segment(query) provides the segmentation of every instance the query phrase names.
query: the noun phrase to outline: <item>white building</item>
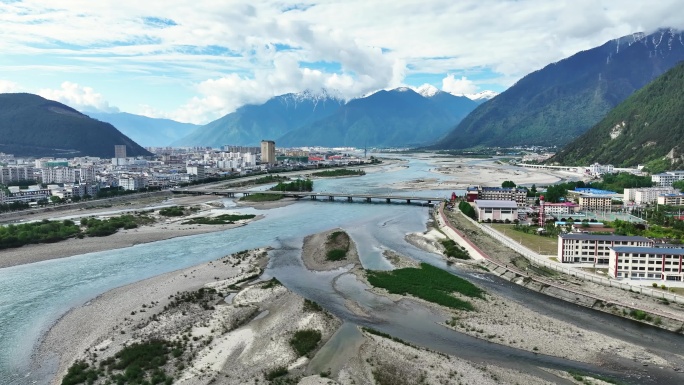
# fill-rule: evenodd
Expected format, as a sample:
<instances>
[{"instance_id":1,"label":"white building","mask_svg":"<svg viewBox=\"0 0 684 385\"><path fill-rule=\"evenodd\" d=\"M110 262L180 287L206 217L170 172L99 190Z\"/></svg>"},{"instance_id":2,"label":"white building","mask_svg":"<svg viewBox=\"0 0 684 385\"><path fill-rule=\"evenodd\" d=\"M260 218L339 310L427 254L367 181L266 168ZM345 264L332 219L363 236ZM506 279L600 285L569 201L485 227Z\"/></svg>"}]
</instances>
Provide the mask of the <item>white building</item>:
<instances>
[{"instance_id":1,"label":"white building","mask_svg":"<svg viewBox=\"0 0 684 385\"><path fill-rule=\"evenodd\" d=\"M76 181L76 174L74 168L64 167L49 167L41 169L42 179L43 184L57 183L72 183Z\"/></svg>"},{"instance_id":2,"label":"white building","mask_svg":"<svg viewBox=\"0 0 684 385\"><path fill-rule=\"evenodd\" d=\"M36 202L42 199L48 199L50 195L49 189L44 189L39 185L31 186L27 189L21 189L17 186L9 187L9 194L0 194L0 203L5 204L10 204L14 202Z\"/></svg>"},{"instance_id":3,"label":"white building","mask_svg":"<svg viewBox=\"0 0 684 385\"><path fill-rule=\"evenodd\" d=\"M684 180L684 170L679 170L677 171L670 171L659 174L652 175L652 181L656 186L661 187L667 187L672 186L673 182L677 181Z\"/></svg>"},{"instance_id":4,"label":"white building","mask_svg":"<svg viewBox=\"0 0 684 385\"><path fill-rule=\"evenodd\" d=\"M673 281L682 281L684 274L682 263L684 256L684 248L678 248L634 247L626 247L614 247L610 252L610 261L608 267L608 272L610 276L614 278L637 279Z\"/></svg>"},{"instance_id":5,"label":"white building","mask_svg":"<svg viewBox=\"0 0 684 385\"><path fill-rule=\"evenodd\" d=\"M671 187L653 187L649 188L635 188L629 189L627 188L624 190L623 199L625 203L629 202L633 202L638 205L649 204L653 204L657 202L659 196L665 194L672 194L679 191Z\"/></svg>"},{"instance_id":6,"label":"white building","mask_svg":"<svg viewBox=\"0 0 684 385\"><path fill-rule=\"evenodd\" d=\"M0 184L7 184L11 182L15 182L25 180L34 180L34 168L30 166L20 167L14 166L9 167L0 167Z\"/></svg>"},{"instance_id":7,"label":"white building","mask_svg":"<svg viewBox=\"0 0 684 385\"><path fill-rule=\"evenodd\" d=\"M596 163L593 164L588 167L588 171L591 175L595 176L599 176L605 174L611 174L615 172L614 170L614 166L612 165L603 165Z\"/></svg>"},{"instance_id":8,"label":"white building","mask_svg":"<svg viewBox=\"0 0 684 385\"><path fill-rule=\"evenodd\" d=\"M131 176L119 178L118 182L118 186L125 190L137 190L148 186L148 182L146 178L141 176Z\"/></svg>"},{"instance_id":9,"label":"white building","mask_svg":"<svg viewBox=\"0 0 684 385\"><path fill-rule=\"evenodd\" d=\"M194 179L197 180L201 180L206 178L204 165L198 165L190 165L186 166L187 174L191 175L195 177Z\"/></svg>"},{"instance_id":10,"label":"white building","mask_svg":"<svg viewBox=\"0 0 684 385\"><path fill-rule=\"evenodd\" d=\"M684 205L684 194L680 193L676 193L678 194L665 194L658 196L657 201L658 205L666 205L679 206Z\"/></svg>"},{"instance_id":11,"label":"white building","mask_svg":"<svg viewBox=\"0 0 684 385\"><path fill-rule=\"evenodd\" d=\"M557 216L561 215L565 215L577 212L579 205L572 202L566 202L562 203L544 203L544 213L547 214Z\"/></svg>"},{"instance_id":12,"label":"white building","mask_svg":"<svg viewBox=\"0 0 684 385\"><path fill-rule=\"evenodd\" d=\"M518 218L518 206L516 202L511 200L475 200L475 208L478 215L478 219L481 221L485 221L489 220L494 221L508 221L512 222Z\"/></svg>"},{"instance_id":13,"label":"white building","mask_svg":"<svg viewBox=\"0 0 684 385\"><path fill-rule=\"evenodd\" d=\"M612 197L604 195L597 195L594 194L590 195L581 195L579 198L579 206L581 210L610 210L612 206Z\"/></svg>"},{"instance_id":14,"label":"white building","mask_svg":"<svg viewBox=\"0 0 684 385\"><path fill-rule=\"evenodd\" d=\"M653 241L646 237L634 236L606 235L598 235L579 233L568 233L559 235L557 256L559 261L566 263L592 263L598 265L608 265L610 253L610 249L617 246L628 246L649 247L653 247Z\"/></svg>"}]
</instances>

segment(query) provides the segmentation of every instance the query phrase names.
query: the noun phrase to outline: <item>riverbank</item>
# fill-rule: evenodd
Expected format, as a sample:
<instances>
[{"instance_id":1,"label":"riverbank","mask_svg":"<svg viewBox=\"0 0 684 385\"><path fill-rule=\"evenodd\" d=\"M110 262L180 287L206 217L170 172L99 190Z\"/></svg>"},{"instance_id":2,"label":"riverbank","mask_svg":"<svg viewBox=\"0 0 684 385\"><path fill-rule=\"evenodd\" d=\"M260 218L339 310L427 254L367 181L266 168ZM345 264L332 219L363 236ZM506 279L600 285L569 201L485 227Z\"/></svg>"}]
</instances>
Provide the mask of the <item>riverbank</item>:
<instances>
[{"instance_id":1,"label":"riverbank","mask_svg":"<svg viewBox=\"0 0 684 385\"><path fill-rule=\"evenodd\" d=\"M155 223L128 230L121 230L111 235L103 237L94 237L74 238L56 243L26 245L22 247L3 250L0 256L0 268L2 268L96 252L130 247L135 245L181 237L228 230L237 227L247 225L249 222L263 218L258 216L250 220L242 220L233 224L217 225L183 224L188 218L215 215L209 212L218 208L223 208L223 204L217 202L215 197L200 196L164 201L170 205L181 205L198 207L198 211L191 215L180 217L161 217L157 214ZM62 212L60 217L49 217L43 219L59 220L67 218L77 222L82 218L93 217L108 217L120 215L125 213L112 214L113 210L109 208L103 208L96 210L80 210L69 212ZM148 202L144 204L140 203L128 211L138 210L147 211L152 206Z\"/></svg>"}]
</instances>

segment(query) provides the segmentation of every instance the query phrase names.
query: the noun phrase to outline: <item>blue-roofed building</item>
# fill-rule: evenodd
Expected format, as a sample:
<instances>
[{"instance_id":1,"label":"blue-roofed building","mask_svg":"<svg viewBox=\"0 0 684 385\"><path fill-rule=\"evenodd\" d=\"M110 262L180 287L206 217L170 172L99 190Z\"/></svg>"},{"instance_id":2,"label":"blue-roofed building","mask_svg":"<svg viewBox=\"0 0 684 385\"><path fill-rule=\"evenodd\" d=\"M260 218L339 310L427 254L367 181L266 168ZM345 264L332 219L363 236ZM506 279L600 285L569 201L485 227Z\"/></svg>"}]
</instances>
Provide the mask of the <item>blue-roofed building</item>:
<instances>
[{"instance_id":1,"label":"blue-roofed building","mask_svg":"<svg viewBox=\"0 0 684 385\"><path fill-rule=\"evenodd\" d=\"M571 192L573 192L577 194L584 194L603 195L616 195L619 193L612 191L605 190L590 188L574 188L576 189Z\"/></svg>"}]
</instances>

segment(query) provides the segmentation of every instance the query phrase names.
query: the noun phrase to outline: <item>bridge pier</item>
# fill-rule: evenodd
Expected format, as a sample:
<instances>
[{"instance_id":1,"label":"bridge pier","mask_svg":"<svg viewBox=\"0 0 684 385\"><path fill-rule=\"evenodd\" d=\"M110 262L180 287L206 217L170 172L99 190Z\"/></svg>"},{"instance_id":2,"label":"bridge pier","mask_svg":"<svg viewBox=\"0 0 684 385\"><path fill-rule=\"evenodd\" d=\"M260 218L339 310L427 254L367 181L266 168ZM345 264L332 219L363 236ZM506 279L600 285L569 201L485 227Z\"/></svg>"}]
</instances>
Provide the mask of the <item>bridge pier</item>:
<instances>
[{"instance_id":1,"label":"bridge pier","mask_svg":"<svg viewBox=\"0 0 684 385\"><path fill-rule=\"evenodd\" d=\"M334 201L334 196L328 196L328 200L330 201Z\"/></svg>"},{"instance_id":2,"label":"bridge pier","mask_svg":"<svg viewBox=\"0 0 684 385\"><path fill-rule=\"evenodd\" d=\"M367 197L366 200L366 202L370 203L371 202L371 198L369 197Z\"/></svg>"},{"instance_id":3,"label":"bridge pier","mask_svg":"<svg viewBox=\"0 0 684 385\"><path fill-rule=\"evenodd\" d=\"M410 198L409 200L408 198L406 201L407 204L410 204L411 202Z\"/></svg>"},{"instance_id":4,"label":"bridge pier","mask_svg":"<svg viewBox=\"0 0 684 385\"><path fill-rule=\"evenodd\" d=\"M347 199L348 202L353 202L353 200L351 196L348 196Z\"/></svg>"},{"instance_id":5,"label":"bridge pier","mask_svg":"<svg viewBox=\"0 0 684 385\"><path fill-rule=\"evenodd\" d=\"M312 200L317 200L317 196L315 195L311 195L310 198Z\"/></svg>"},{"instance_id":6,"label":"bridge pier","mask_svg":"<svg viewBox=\"0 0 684 385\"><path fill-rule=\"evenodd\" d=\"M386 203L391 203L391 202L390 198L386 198Z\"/></svg>"}]
</instances>

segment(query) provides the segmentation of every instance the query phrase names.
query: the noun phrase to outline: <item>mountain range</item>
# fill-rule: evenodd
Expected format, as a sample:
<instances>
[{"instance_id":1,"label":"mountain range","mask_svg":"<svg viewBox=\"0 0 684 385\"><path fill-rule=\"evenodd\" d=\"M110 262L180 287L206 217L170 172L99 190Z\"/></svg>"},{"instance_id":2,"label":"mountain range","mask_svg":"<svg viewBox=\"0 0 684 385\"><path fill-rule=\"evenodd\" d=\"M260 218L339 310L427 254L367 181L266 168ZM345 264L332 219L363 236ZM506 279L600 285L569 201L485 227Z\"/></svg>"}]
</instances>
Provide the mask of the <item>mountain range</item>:
<instances>
[{"instance_id":1,"label":"mountain range","mask_svg":"<svg viewBox=\"0 0 684 385\"><path fill-rule=\"evenodd\" d=\"M201 126L188 123L183 123L168 119L163 119L151 118L144 116L121 112L117 113L91 112L86 112L87 115L95 119L112 124L114 126L125 135L133 139L139 144L146 147L161 147L168 146L175 141L190 134L194 130Z\"/></svg>"},{"instance_id":2,"label":"mountain range","mask_svg":"<svg viewBox=\"0 0 684 385\"><path fill-rule=\"evenodd\" d=\"M684 59L684 39L681 32L665 28L649 35L639 33L612 40L599 47L580 52L565 59L547 66L524 77L511 87L486 103L482 104L433 147L437 149L459 149L483 146L487 147L525 145L561 146L576 138L602 119L607 113L630 95Z\"/></svg>"},{"instance_id":3,"label":"mountain range","mask_svg":"<svg viewBox=\"0 0 684 385\"><path fill-rule=\"evenodd\" d=\"M595 162L620 166L629 166L666 159L665 168L670 169L684 165L684 61L636 92L609 112L607 116L577 139L564 148L548 161L552 163L571 164L589 164Z\"/></svg>"},{"instance_id":4,"label":"mountain range","mask_svg":"<svg viewBox=\"0 0 684 385\"><path fill-rule=\"evenodd\" d=\"M436 89L424 88L425 96L409 88L403 87L397 89L377 92L362 98L354 99L347 103L324 92L316 93L309 92L277 96L260 105L246 105L227 115L197 129L187 136L174 142L175 146L209 146L216 147L227 144L242 145L257 145L262 139L273 139L280 146L406 146L432 143L440 138L479 104L466 97L453 95Z\"/></svg>"},{"instance_id":5,"label":"mountain range","mask_svg":"<svg viewBox=\"0 0 684 385\"><path fill-rule=\"evenodd\" d=\"M37 95L25 93L0 93L0 152L23 156L52 156L61 157L94 156L106 158L114 156L114 145L127 145L127 156L147 156L151 154L110 124L93 119L61 103L45 99Z\"/></svg>"}]
</instances>

